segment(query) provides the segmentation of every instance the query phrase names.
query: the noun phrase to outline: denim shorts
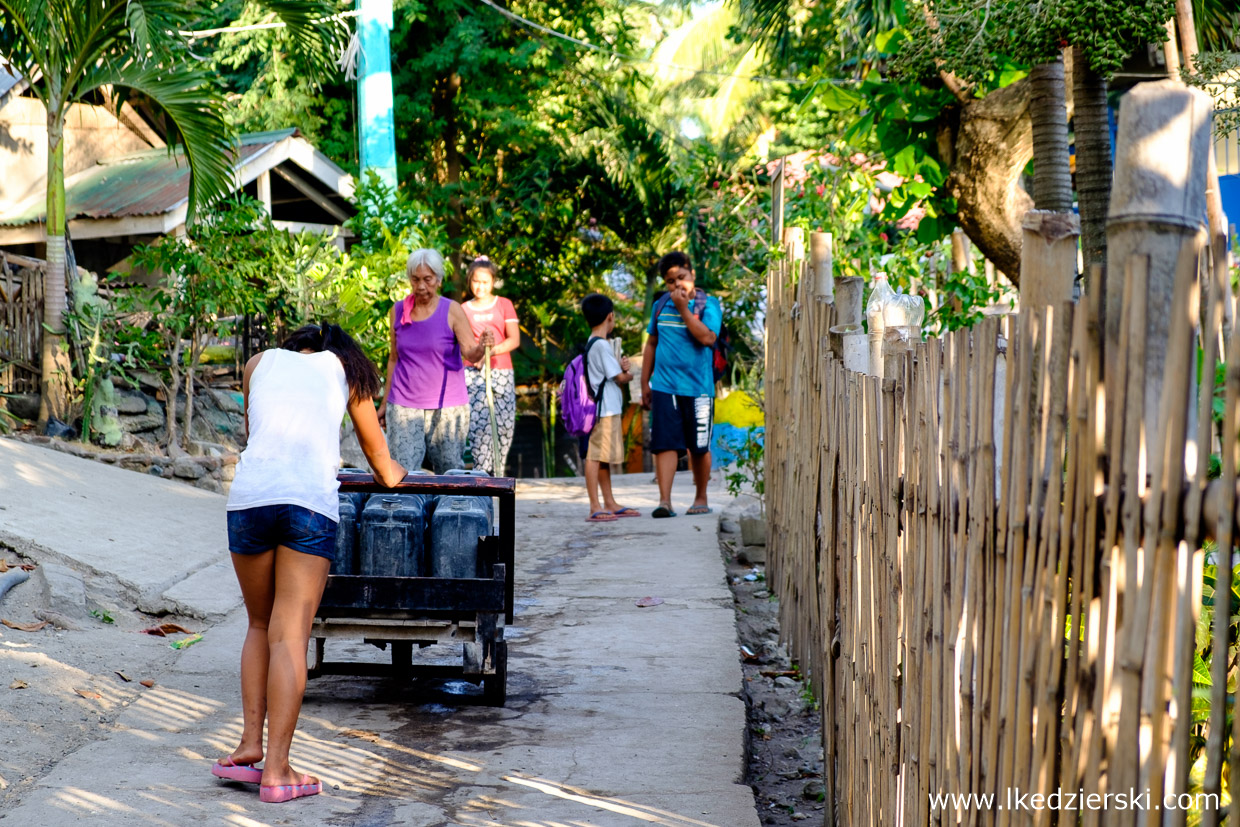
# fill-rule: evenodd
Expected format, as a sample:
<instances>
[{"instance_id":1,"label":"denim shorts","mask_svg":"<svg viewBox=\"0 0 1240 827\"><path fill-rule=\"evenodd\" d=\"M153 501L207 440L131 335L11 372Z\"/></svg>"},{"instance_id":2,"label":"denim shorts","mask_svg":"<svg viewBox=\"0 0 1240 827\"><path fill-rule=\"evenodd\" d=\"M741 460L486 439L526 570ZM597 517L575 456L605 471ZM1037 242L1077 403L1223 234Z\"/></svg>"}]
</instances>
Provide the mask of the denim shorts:
<instances>
[{"instance_id":1,"label":"denim shorts","mask_svg":"<svg viewBox=\"0 0 1240 827\"><path fill-rule=\"evenodd\" d=\"M227 521L230 552L237 554L259 554L281 545L301 552L334 560L337 523L325 516L298 505L278 504L227 511Z\"/></svg>"}]
</instances>

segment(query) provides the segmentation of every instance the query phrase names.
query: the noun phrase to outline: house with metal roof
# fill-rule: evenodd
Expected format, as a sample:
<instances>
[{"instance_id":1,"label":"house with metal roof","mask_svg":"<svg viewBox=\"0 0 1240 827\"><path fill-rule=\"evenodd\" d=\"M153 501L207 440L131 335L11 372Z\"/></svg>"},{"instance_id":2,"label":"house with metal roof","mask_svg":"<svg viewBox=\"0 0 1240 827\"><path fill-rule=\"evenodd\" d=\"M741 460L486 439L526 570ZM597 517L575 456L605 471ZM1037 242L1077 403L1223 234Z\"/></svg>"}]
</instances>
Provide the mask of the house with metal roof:
<instances>
[{"instance_id":1,"label":"house with metal roof","mask_svg":"<svg viewBox=\"0 0 1240 827\"><path fill-rule=\"evenodd\" d=\"M66 216L78 263L90 270L108 270L129 255L134 246L167 235L183 234L187 215L190 171L182 150L160 147L106 157L66 178ZM341 225L353 215L353 178L307 141L296 128L241 136L233 156L234 191L247 193L265 205L276 226L295 231L335 233L342 247L347 233ZM45 236L45 190L41 188L18 203L0 201L0 246L17 253L40 257Z\"/></svg>"}]
</instances>

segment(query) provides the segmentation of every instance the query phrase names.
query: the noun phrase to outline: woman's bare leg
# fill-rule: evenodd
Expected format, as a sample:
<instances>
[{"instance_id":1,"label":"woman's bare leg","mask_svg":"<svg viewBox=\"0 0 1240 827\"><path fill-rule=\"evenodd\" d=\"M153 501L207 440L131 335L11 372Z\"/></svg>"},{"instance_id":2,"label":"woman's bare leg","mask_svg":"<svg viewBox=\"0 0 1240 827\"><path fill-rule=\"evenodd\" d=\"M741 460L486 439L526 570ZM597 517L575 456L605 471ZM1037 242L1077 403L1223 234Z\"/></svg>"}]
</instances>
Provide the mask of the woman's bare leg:
<instances>
[{"instance_id":1,"label":"woman's bare leg","mask_svg":"<svg viewBox=\"0 0 1240 827\"><path fill-rule=\"evenodd\" d=\"M242 651L240 672L243 714L243 731L239 745L230 756L235 764L254 764L264 759L263 732L267 709L268 653L268 626L274 595L274 575L275 550L270 550L256 555L230 554L240 584L248 617L248 627Z\"/></svg>"},{"instance_id":2,"label":"woman's bare leg","mask_svg":"<svg viewBox=\"0 0 1240 827\"><path fill-rule=\"evenodd\" d=\"M325 558L278 546L275 552L274 576L275 588L267 635L269 658L266 693L268 726L267 755L261 783L266 786L297 784L302 782L301 775L293 770L289 763L289 750L301 707L307 676L306 654L314 614L321 599L331 563Z\"/></svg>"}]
</instances>

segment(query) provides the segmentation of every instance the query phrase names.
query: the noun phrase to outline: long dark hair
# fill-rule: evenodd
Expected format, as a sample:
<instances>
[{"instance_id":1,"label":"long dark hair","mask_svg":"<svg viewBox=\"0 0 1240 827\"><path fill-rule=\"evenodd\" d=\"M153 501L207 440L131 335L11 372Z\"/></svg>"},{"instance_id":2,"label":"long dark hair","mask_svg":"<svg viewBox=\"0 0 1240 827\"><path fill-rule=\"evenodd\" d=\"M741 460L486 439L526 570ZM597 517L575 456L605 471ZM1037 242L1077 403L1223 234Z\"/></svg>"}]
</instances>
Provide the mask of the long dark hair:
<instances>
[{"instance_id":1,"label":"long dark hair","mask_svg":"<svg viewBox=\"0 0 1240 827\"><path fill-rule=\"evenodd\" d=\"M282 343L281 348L297 352L308 350L318 352L329 351L339 358L343 366L352 401L369 400L378 396L381 389L379 376L376 369L353 338L337 325L326 323L306 325L296 330Z\"/></svg>"}]
</instances>

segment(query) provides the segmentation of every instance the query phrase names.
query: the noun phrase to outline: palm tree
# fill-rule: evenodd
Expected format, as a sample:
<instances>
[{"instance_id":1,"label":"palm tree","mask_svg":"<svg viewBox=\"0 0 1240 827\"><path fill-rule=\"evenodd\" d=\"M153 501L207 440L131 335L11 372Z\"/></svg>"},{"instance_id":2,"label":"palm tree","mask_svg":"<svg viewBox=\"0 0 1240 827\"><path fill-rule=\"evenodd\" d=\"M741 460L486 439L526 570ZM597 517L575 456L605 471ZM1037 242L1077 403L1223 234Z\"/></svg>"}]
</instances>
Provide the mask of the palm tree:
<instances>
[{"instance_id":1,"label":"palm tree","mask_svg":"<svg viewBox=\"0 0 1240 827\"><path fill-rule=\"evenodd\" d=\"M66 307L66 213L64 179L64 121L71 104L99 97L117 108L129 99L141 100L166 119L169 146L182 145L192 173L188 209L191 222L198 209L232 189L231 155L232 133L224 118L224 102L208 73L198 65L186 34L205 7L190 0L0 0L0 56L31 83L31 90L46 107L48 141L46 222L47 252L39 424L42 429L51 416L66 416L69 363L62 320ZM296 34L297 41L307 49L324 53L335 29L319 22L334 10L326 0L263 0Z\"/></svg>"}]
</instances>

